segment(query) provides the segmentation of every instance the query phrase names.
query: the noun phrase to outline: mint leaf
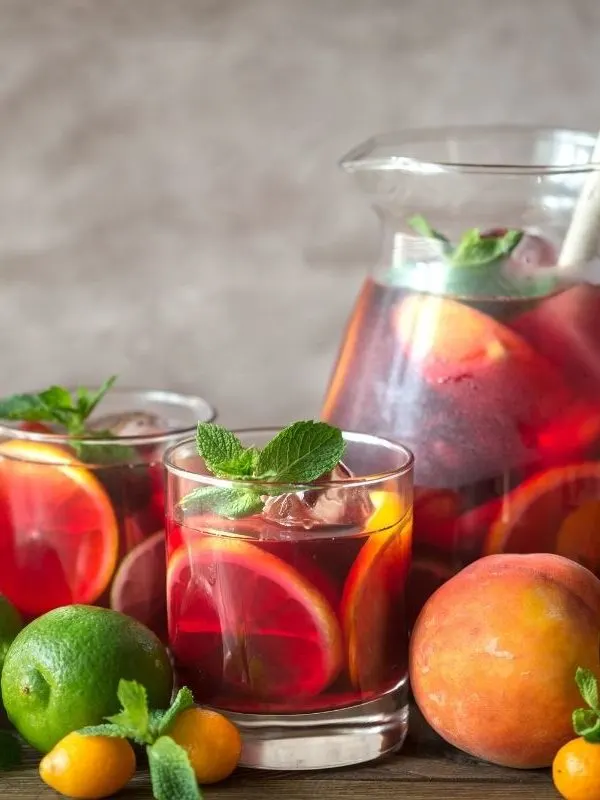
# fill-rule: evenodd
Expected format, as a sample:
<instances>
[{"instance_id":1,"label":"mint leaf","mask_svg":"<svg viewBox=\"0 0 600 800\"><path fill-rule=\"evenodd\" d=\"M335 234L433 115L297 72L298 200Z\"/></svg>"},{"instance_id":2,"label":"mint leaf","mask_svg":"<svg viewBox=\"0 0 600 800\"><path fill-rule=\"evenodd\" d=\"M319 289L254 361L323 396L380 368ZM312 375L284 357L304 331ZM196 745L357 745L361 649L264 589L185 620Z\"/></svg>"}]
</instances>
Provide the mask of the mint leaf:
<instances>
[{"instance_id":1,"label":"mint leaf","mask_svg":"<svg viewBox=\"0 0 600 800\"><path fill-rule=\"evenodd\" d=\"M41 422L48 422L63 426L69 434L74 436L81 435L85 432L85 421L115 382L117 376L111 376L95 393L81 387L72 394L65 388L60 386L52 386L37 394L25 394L13 395L0 400L0 419L12 421Z\"/></svg>"},{"instance_id":2,"label":"mint leaf","mask_svg":"<svg viewBox=\"0 0 600 800\"><path fill-rule=\"evenodd\" d=\"M44 422L55 422L55 417L53 411L46 405L39 395L27 394L18 394L9 396L0 400L0 418L4 420L13 421Z\"/></svg>"},{"instance_id":3,"label":"mint leaf","mask_svg":"<svg viewBox=\"0 0 600 800\"><path fill-rule=\"evenodd\" d=\"M600 719L596 713L590 709L579 708L573 712L572 717L573 728L576 734L583 737L589 741L600 741Z\"/></svg>"},{"instance_id":4,"label":"mint leaf","mask_svg":"<svg viewBox=\"0 0 600 800\"><path fill-rule=\"evenodd\" d=\"M127 462L134 463L138 456L135 448L129 445L121 444L116 439L114 443L95 444L92 439L111 439L114 435L109 431L89 431L85 434L85 440L72 439L69 443L80 461L90 464L107 465Z\"/></svg>"},{"instance_id":5,"label":"mint leaf","mask_svg":"<svg viewBox=\"0 0 600 800\"><path fill-rule=\"evenodd\" d=\"M236 519L258 513L263 510L264 504L259 494L251 489L228 487L203 486L192 491L179 501L179 507L182 512L195 514L212 513L231 519Z\"/></svg>"},{"instance_id":6,"label":"mint leaf","mask_svg":"<svg viewBox=\"0 0 600 800\"><path fill-rule=\"evenodd\" d=\"M163 735L170 727L178 716L184 711L190 708L194 707L194 699L191 690L186 687L182 687L179 691L169 709L162 716L158 725L158 736Z\"/></svg>"},{"instance_id":7,"label":"mint leaf","mask_svg":"<svg viewBox=\"0 0 600 800\"><path fill-rule=\"evenodd\" d=\"M199 800L202 795L186 751L167 736L163 736L147 749L153 795L156 800Z\"/></svg>"},{"instance_id":8,"label":"mint leaf","mask_svg":"<svg viewBox=\"0 0 600 800\"><path fill-rule=\"evenodd\" d=\"M88 389L81 387L76 390L76 407L81 418L84 420L90 416L106 394L112 387L117 379L117 375L113 375L104 382L96 392L92 392Z\"/></svg>"},{"instance_id":9,"label":"mint leaf","mask_svg":"<svg viewBox=\"0 0 600 800\"><path fill-rule=\"evenodd\" d=\"M94 726L87 726L79 730L78 733L83 736L97 736L113 738L136 738L134 737L130 737L130 732L119 724L109 723L104 723Z\"/></svg>"},{"instance_id":10,"label":"mint leaf","mask_svg":"<svg viewBox=\"0 0 600 800\"><path fill-rule=\"evenodd\" d=\"M287 427L278 434L263 448L258 457L256 467L257 478L281 483L309 483L329 472L339 463L346 448L341 431L323 422L299 421Z\"/></svg>"},{"instance_id":11,"label":"mint leaf","mask_svg":"<svg viewBox=\"0 0 600 800\"><path fill-rule=\"evenodd\" d=\"M235 465L244 454L244 447L237 437L232 432L217 424L200 422L197 427L196 438L197 451L204 460L207 467L212 473L220 477L237 477L236 473L227 472L227 465ZM225 465L225 474L221 471Z\"/></svg>"},{"instance_id":12,"label":"mint leaf","mask_svg":"<svg viewBox=\"0 0 600 800\"><path fill-rule=\"evenodd\" d=\"M576 671L575 681L583 699L588 705L592 709L597 712L599 711L598 707L599 701L598 683L594 674L589 670L578 667Z\"/></svg>"},{"instance_id":13,"label":"mint leaf","mask_svg":"<svg viewBox=\"0 0 600 800\"><path fill-rule=\"evenodd\" d=\"M122 712L105 718L108 722L121 728L127 738L131 738L141 744L150 743L149 726L149 714L146 689L140 684L135 681L120 679L118 687L117 695L122 707Z\"/></svg>"},{"instance_id":14,"label":"mint leaf","mask_svg":"<svg viewBox=\"0 0 600 800\"><path fill-rule=\"evenodd\" d=\"M523 235L523 231L515 230L509 230L501 236L482 236L478 229L471 229L464 234L459 243L450 256L450 261L454 267L477 267L489 264L509 254L516 247Z\"/></svg>"},{"instance_id":15,"label":"mint leaf","mask_svg":"<svg viewBox=\"0 0 600 800\"><path fill-rule=\"evenodd\" d=\"M11 731L0 730L0 771L4 771L9 770L20 765L22 761L22 752L21 743Z\"/></svg>"},{"instance_id":16,"label":"mint leaf","mask_svg":"<svg viewBox=\"0 0 600 800\"><path fill-rule=\"evenodd\" d=\"M434 238L446 245L450 245L449 239L434 229L422 215L414 215L407 220L409 226L417 233L426 238Z\"/></svg>"},{"instance_id":17,"label":"mint leaf","mask_svg":"<svg viewBox=\"0 0 600 800\"><path fill-rule=\"evenodd\" d=\"M235 478L240 479L252 477L254 474L259 454L258 448L250 447L242 452L240 455L232 459L221 463L214 474L224 478Z\"/></svg>"}]
</instances>

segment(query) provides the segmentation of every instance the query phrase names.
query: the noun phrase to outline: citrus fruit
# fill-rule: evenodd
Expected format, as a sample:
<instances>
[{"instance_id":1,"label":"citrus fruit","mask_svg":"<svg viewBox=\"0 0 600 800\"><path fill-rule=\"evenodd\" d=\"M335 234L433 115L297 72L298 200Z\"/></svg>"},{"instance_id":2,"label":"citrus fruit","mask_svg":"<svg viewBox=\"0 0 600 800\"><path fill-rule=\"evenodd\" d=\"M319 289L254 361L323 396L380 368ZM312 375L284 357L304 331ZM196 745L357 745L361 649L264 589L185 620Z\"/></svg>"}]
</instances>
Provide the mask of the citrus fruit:
<instances>
[{"instance_id":1,"label":"citrus fruit","mask_svg":"<svg viewBox=\"0 0 600 800\"><path fill-rule=\"evenodd\" d=\"M580 737L567 742L557 753L552 764L552 775L554 784L557 790L565 800L600 800L600 745L596 743L590 743Z\"/></svg>"},{"instance_id":2,"label":"citrus fruit","mask_svg":"<svg viewBox=\"0 0 600 800\"><path fill-rule=\"evenodd\" d=\"M172 670L167 652L156 636L144 626L132 619L111 610L88 606L75 605L54 610L31 622L15 639L6 657L1 680L2 696L8 716L21 735L36 749L46 753L64 736L85 726L99 724L105 716L116 713L119 709L117 690L120 679L136 680L146 687L150 708L167 708L172 690Z\"/></svg>"},{"instance_id":3,"label":"citrus fruit","mask_svg":"<svg viewBox=\"0 0 600 800\"><path fill-rule=\"evenodd\" d=\"M552 468L525 481L504 498L501 510L490 529L485 548L486 554L511 553L554 552L578 562L596 572L600 569L600 540L597 533L600 522L600 464L592 461L578 464Z\"/></svg>"},{"instance_id":4,"label":"citrus fruit","mask_svg":"<svg viewBox=\"0 0 600 800\"><path fill-rule=\"evenodd\" d=\"M348 652L348 670L353 687L364 694L370 694L383 688L395 679L406 662L406 621L404 600L406 576L410 562L411 538L411 521L399 496L392 492L374 491L370 493L374 510L365 528L372 531L360 551L346 579L341 604L341 615Z\"/></svg>"},{"instance_id":5,"label":"citrus fruit","mask_svg":"<svg viewBox=\"0 0 600 800\"><path fill-rule=\"evenodd\" d=\"M39 765L39 775L46 784L59 793L78 800L92 800L109 797L120 791L133 777L136 767L136 758L132 747L126 739L91 736L83 736L73 731L56 744L52 750L44 756Z\"/></svg>"},{"instance_id":6,"label":"citrus fruit","mask_svg":"<svg viewBox=\"0 0 600 800\"><path fill-rule=\"evenodd\" d=\"M174 552L169 563L167 580L171 647L177 659L184 664L198 666L210 680L243 698L270 702L317 695L331 683L341 669L342 653L341 632L333 609L323 594L296 569L272 554L250 543L237 539L213 536L193 539Z\"/></svg>"},{"instance_id":7,"label":"citrus fruit","mask_svg":"<svg viewBox=\"0 0 600 800\"><path fill-rule=\"evenodd\" d=\"M165 532L161 530L152 535L129 552L119 566L112 583L110 597L111 608L135 618L155 631L162 639L166 639L166 600L165 581L166 571Z\"/></svg>"},{"instance_id":8,"label":"citrus fruit","mask_svg":"<svg viewBox=\"0 0 600 800\"><path fill-rule=\"evenodd\" d=\"M13 605L4 597L0 594L0 674L1 674L5 657L8 650L12 642L22 628L22 620L20 615Z\"/></svg>"},{"instance_id":9,"label":"citrus fruit","mask_svg":"<svg viewBox=\"0 0 600 800\"><path fill-rule=\"evenodd\" d=\"M427 378L433 381L453 379L519 354L529 354L530 348L521 337L483 313L454 300L437 296L415 294L404 299L398 311L396 326L400 341L406 352L419 361Z\"/></svg>"},{"instance_id":10,"label":"citrus fruit","mask_svg":"<svg viewBox=\"0 0 600 800\"><path fill-rule=\"evenodd\" d=\"M413 626L422 608L433 593L456 573L455 569L445 562L437 559L420 557L413 559L407 581L406 595L407 599L407 615L409 627Z\"/></svg>"},{"instance_id":11,"label":"citrus fruit","mask_svg":"<svg viewBox=\"0 0 600 800\"><path fill-rule=\"evenodd\" d=\"M91 471L68 455L61 447L31 441L11 440L0 444L0 589L25 616L36 616L56 607L72 603L91 603L97 600L109 583L115 567L118 551L118 532L117 521L110 501L103 487Z\"/></svg>"},{"instance_id":12,"label":"citrus fruit","mask_svg":"<svg viewBox=\"0 0 600 800\"><path fill-rule=\"evenodd\" d=\"M222 715L212 710L197 708L190 708L178 715L167 733L174 741L186 750L198 782L202 784L212 784L226 779L235 769L241 756L242 744L241 736L235 725Z\"/></svg>"}]
</instances>

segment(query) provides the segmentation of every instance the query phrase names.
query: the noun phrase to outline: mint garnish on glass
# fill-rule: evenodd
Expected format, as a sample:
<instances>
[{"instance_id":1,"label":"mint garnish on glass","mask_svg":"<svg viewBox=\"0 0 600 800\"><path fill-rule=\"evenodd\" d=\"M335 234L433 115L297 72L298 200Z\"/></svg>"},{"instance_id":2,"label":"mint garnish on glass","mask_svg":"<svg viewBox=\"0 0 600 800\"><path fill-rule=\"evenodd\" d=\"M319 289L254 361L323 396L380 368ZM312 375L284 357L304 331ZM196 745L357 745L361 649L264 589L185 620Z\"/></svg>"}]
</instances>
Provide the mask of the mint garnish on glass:
<instances>
[{"instance_id":1,"label":"mint garnish on glass","mask_svg":"<svg viewBox=\"0 0 600 800\"><path fill-rule=\"evenodd\" d=\"M524 234L522 230L510 229L505 231L493 232L482 234L479 229L475 228L470 229L465 232L456 246L452 245L449 239L434 229L422 215L415 215L408 220L409 226L419 234L426 238L434 238L443 244L444 252L450 265L456 267L479 267L489 265L509 255L514 250L521 240Z\"/></svg>"},{"instance_id":2,"label":"mint garnish on glass","mask_svg":"<svg viewBox=\"0 0 600 800\"><path fill-rule=\"evenodd\" d=\"M197 451L204 460L206 467L215 477L232 481L249 482L244 486L200 486L181 499L179 505L183 512L203 513L210 512L232 519L236 519L258 513L264 508L265 495L285 493L281 485L310 484L333 470L344 454L345 443L340 430L324 422L298 421L283 429L261 449L252 446L246 448L232 431L213 423L198 423L196 439ZM256 488L251 485L254 480L262 485ZM270 491L269 483L278 484Z\"/></svg>"},{"instance_id":3,"label":"mint garnish on glass","mask_svg":"<svg viewBox=\"0 0 600 800\"><path fill-rule=\"evenodd\" d=\"M109 462L115 459L123 459L133 451L119 444L109 445L94 445L79 440L83 438L92 439L114 438L110 431L96 430L92 431L87 428L87 420L112 387L117 379L117 375L109 377L95 392L82 386L70 392L66 387L54 385L43 391L36 394L17 394L0 399L0 420L35 423L43 423L60 426L66 435L73 437L69 443L82 460Z\"/></svg>"},{"instance_id":4,"label":"mint garnish on glass","mask_svg":"<svg viewBox=\"0 0 600 800\"><path fill-rule=\"evenodd\" d=\"M86 736L104 736L130 739L137 744L146 748L154 797L158 800L199 800L202 795L186 751L168 735L168 730L180 713L194 706L194 700L191 691L185 687L180 690L168 710L149 710L146 691L143 686L135 681L121 680L118 687L118 698L122 708L120 712L107 718L105 723L81 729L79 733Z\"/></svg>"}]
</instances>

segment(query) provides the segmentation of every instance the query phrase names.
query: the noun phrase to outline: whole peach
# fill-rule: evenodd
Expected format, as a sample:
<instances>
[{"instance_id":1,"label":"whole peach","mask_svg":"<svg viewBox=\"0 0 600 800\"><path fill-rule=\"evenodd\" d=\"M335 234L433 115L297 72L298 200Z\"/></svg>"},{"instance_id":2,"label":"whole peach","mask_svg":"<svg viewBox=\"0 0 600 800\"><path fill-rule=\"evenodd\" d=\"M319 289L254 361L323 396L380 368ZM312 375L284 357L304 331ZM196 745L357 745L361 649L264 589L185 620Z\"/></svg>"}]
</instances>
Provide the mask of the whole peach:
<instances>
[{"instance_id":1,"label":"whole peach","mask_svg":"<svg viewBox=\"0 0 600 800\"><path fill-rule=\"evenodd\" d=\"M600 581L584 567L559 556L544 554L488 556L461 571L435 592L425 605L414 626L410 645L410 677L415 700L429 724L447 741L466 752L499 765L521 768L549 767L558 749L572 737L572 709L584 705L574 681L577 666L588 668L600 677L599 646L600 624Z\"/></svg>"}]
</instances>

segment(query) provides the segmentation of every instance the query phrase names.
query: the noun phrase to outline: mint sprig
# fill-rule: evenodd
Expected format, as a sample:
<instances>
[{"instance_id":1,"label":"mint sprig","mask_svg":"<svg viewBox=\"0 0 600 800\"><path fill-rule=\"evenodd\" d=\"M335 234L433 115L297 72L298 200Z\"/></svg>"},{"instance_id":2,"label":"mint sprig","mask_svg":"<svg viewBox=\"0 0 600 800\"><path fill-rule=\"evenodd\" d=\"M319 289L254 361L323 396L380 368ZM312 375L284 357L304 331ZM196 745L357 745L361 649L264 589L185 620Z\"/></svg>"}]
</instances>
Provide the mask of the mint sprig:
<instances>
[{"instance_id":1,"label":"mint sprig","mask_svg":"<svg viewBox=\"0 0 600 800\"><path fill-rule=\"evenodd\" d=\"M93 392L83 387L78 388L72 393L62 386L52 386L37 394L19 394L0 399L0 419L12 421L45 422L62 426L70 436L80 436L85 433L85 422L116 381L117 376L111 376L97 391Z\"/></svg>"},{"instance_id":2,"label":"mint sprig","mask_svg":"<svg viewBox=\"0 0 600 800\"><path fill-rule=\"evenodd\" d=\"M461 268L469 268L486 266L507 257L516 248L524 234L522 230L511 229L497 234L482 234L479 229L473 228L464 232L457 245L453 246L449 239L434 229L422 215L414 215L408 221L409 226L417 233L427 238L433 238L443 243L445 254L451 266Z\"/></svg>"},{"instance_id":3,"label":"mint sprig","mask_svg":"<svg viewBox=\"0 0 600 800\"><path fill-rule=\"evenodd\" d=\"M251 486L237 487L202 486L189 493L180 500L179 507L183 513L214 513L227 518L236 519L258 513L265 507L263 497L270 492L268 484L309 484L331 471L340 461L345 449L345 443L340 430L323 422L307 421L298 421L283 429L260 450L254 446L246 448L232 432L214 423L198 423L196 438L197 451L203 459L208 470L218 478L239 481L259 481L263 484L259 490ZM279 493L274 486L273 493Z\"/></svg>"},{"instance_id":4,"label":"mint sprig","mask_svg":"<svg viewBox=\"0 0 600 800\"><path fill-rule=\"evenodd\" d=\"M577 668L575 680L583 699L587 704L589 708L578 708L573 713L572 720L575 733L591 743L600 743L600 707L598 683L594 673L587 669Z\"/></svg>"},{"instance_id":5,"label":"mint sprig","mask_svg":"<svg viewBox=\"0 0 600 800\"><path fill-rule=\"evenodd\" d=\"M20 741L15 734L10 731L4 730L0 730L0 771L7 771L19 766L22 761L22 750Z\"/></svg>"},{"instance_id":6,"label":"mint sprig","mask_svg":"<svg viewBox=\"0 0 600 800\"><path fill-rule=\"evenodd\" d=\"M135 681L120 680L117 694L121 707L121 711L107 718L105 723L80 729L79 734L86 736L100 736L129 739L146 748L149 763L153 794L156 800L201 800L202 796L186 751L167 735L167 731L179 714L194 705L193 695L187 687L181 689L168 710L152 710L148 709L147 694L145 688Z\"/></svg>"},{"instance_id":7,"label":"mint sprig","mask_svg":"<svg viewBox=\"0 0 600 800\"><path fill-rule=\"evenodd\" d=\"M10 421L47 423L60 426L72 439L69 443L79 458L88 463L108 464L131 458L134 451L130 447L119 444L95 444L86 440L114 438L109 431L96 430L90 431L85 424L87 420L117 380L117 375L109 377L95 392L81 386L72 392L64 387L55 385L37 394L19 394L0 399L0 419Z\"/></svg>"}]
</instances>

